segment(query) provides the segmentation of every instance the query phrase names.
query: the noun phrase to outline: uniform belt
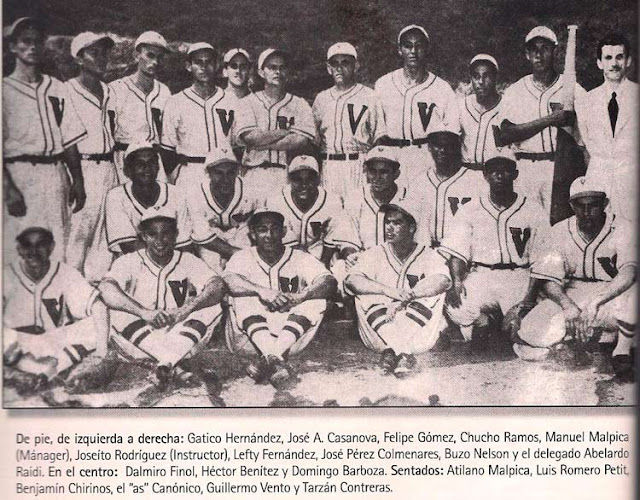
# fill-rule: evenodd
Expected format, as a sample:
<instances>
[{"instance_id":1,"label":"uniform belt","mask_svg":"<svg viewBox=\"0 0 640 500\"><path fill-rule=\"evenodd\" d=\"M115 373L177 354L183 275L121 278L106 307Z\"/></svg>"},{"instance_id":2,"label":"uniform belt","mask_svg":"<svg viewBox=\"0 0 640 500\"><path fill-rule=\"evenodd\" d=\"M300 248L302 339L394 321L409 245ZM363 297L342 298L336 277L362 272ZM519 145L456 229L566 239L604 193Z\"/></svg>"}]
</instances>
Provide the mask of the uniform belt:
<instances>
[{"instance_id":1,"label":"uniform belt","mask_svg":"<svg viewBox=\"0 0 640 500\"><path fill-rule=\"evenodd\" d=\"M387 145L391 146L400 147L405 147L413 145L418 146L429 143L428 142L427 138L422 138L410 140L408 139L399 139L389 138L384 141Z\"/></svg>"},{"instance_id":2,"label":"uniform belt","mask_svg":"<svg viewBox=\"0 0 640 500\"><path fill-rule=\"evenodd\" d=\"M278 164L280 163L263 162L263 163L256 165L247 165L246 167L248 170L258 168L264 168L262 169L271 168L286 169L286 165Z\"/></svg>"},{"instance_id":3,"label":"uniform belt","mask_svg":"<svg viewBox=\"0 0 640 500\"><path fill-rule=\"evenodd\" d=\"M178 159L179 163L204 163L206 158L205 156L189 156L180 154L179 156L178 154Z\"/></svg>"},{"instance_id":4,"label":"uniform belt","mask_svg":"<svg viewBox=\"0 0 640 500\"><path fill-rule=\"evenodd\" d=\"M463 163L463 166L468 169L476 171L482 171L483 169L483 164L481 163L469 162L471 163Z\"/></svg>"},{"instance_id":5,"label":"uniform belt","mask_svg":"<svg viewBox=\"0 0 640 500\"><path fill-rule=\"evenodd\" d=\"M530 267L530 264L524 265L518 265L513 263L507 264L488 264L477 262L473 262L474 265L481 267L487 268L493 270L506 270L525 269Z\"/></svg>"},{"instance_id":6,"label":"uniform belt","mask_svg":"<svg viewBox=\"0 0 640 500\"><path fill-rule=\"evenodd\" d=\"M350 160L356 160L360 157L360 153L338 154L333 154L321 153L319 157L323 160L337 160L341 161Z\"/></svg>"},{"instance_id":7,"label":"uniform belt","mask_svg":"<svg viewBox=\"0 0 640 500\"><path fill-rule=\"evenodd\" d=\"M113 161L113 152L109 152L107 153L87 154L83 154L81 155L82 159L99 162L102 161Z\"/></svg>"},{"instance_id":8,"label":"uniform belt","mask_svg":"<svg viewBox=\"0 0 640 500\"><path fill-rule=\"evenodd\" d=\"M570 281L590 282L601 282L605 280L599 280L594 278L580 277L574 277L572 276L567 279Z\"/></svg>"},{"instance_id":9,"label":"uniform belt","mask_svg":"<svg viewBox=\"0 0 640 500\"><path fill-rule=\"evenodd\" d=\"M63 160L64 156L63 152L58 154L49 156L33 155L21 155L13 157L4 158L4 163L27 162L34 164L53 164Z\"/></svg>"},{"instance_id":10,"label":"uniform belt","mask_svg":"<svg viewBox=\"0 0 640 500\"><path fill-rule=\"evenodd\" d=\"M526 159L534 161L553 160L555 159L555 155L553 152L533 153L523 152L519 152L515 154L516 159Z\"/></svg>"}]
</instances>

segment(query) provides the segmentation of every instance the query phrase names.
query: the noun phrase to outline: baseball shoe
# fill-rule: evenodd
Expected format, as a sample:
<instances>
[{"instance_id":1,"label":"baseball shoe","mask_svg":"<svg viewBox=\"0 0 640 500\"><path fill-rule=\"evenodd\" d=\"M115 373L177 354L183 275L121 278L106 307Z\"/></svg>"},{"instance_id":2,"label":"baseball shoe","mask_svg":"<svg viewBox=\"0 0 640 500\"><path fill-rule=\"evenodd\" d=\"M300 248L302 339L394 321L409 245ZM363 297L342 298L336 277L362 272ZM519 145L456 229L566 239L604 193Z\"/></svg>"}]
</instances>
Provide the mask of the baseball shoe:
<instances>
[{"instance_id":1,"label":"baseball shoe","mask_svg":"<svg viewBox=\"0 0 640 500\"><path fill-rule=\"evenodd\" d=\"M157 367L156 372L156 376L158 383L158 388L163 389L168 388L171 383L172 377L172 367L169 363L168 365L161 365Z\"/></svg>"},{"instance_id":2,"label":"baseball shoe","mask_svg":"<svg viewBox=\"0 0 640 500\"><path fill-rule=\"evenodd\" d=\"M5 367L4 374L4 383L6 387L13 387L20 396L29 396L50 387L50 383L45 374L35 374L16 369Z\"/></svg>"},{"instance_id":3,"label":"baseball shoe","mask_svg":"<svg viewBox=\"0 0 640 500\"><path fill-rule=\"evenodd\" d=\"M269 378L271 374L272 368L266 358L262 357L257 361L253 361L248 364L245 368L245 373L258 384L262 384L266 382Z\"/></svg>"},{"instance_id":4,"label":"baseball shoe","mask_svg":"<svg viewBox=\"0 0 640 500\"><path fill-rule=\"evenodd\" d=\"M403 378L408 376L414 369L417 363L416 357L412 354L401 353L397 358L397 363L392 373L398 378Z\"/></svg>"},{"instance_id":5,"label":"baseball shoe","mask_svg":"<svg viewBox=\"0 0 640 500\"><path fill-rule=\"evenodd\" d=\"M634 382L635 380L634 365L633 360L631 355L622 354L624 355L617 355L613 356L611 362L614 373L616 378L621 382Z\"/></svg>"},{"instance_id":6,"label":"baseball shoe","mask_svg":"<svg viewBox=\"0 0 640 500\"><path fill-rule=\"evenodd\" d=\"M289 384L295 377L291 368L281 359L274 356L269 356L269 362L272 371L269 377L269 381L276 389L281 388Z\"/></svg>"},{"instance_id":7,"label":"baseball shoe","mask_svg":"<svg viewBox=\"0 0 640 500\"><path fill-rule=\"evenodd\" d=\"M398 362L398 358L392 348L388 348L383 350L379 361L379 365L385 372L390 373L394 370Z\"/></svg>"}]
</instances>

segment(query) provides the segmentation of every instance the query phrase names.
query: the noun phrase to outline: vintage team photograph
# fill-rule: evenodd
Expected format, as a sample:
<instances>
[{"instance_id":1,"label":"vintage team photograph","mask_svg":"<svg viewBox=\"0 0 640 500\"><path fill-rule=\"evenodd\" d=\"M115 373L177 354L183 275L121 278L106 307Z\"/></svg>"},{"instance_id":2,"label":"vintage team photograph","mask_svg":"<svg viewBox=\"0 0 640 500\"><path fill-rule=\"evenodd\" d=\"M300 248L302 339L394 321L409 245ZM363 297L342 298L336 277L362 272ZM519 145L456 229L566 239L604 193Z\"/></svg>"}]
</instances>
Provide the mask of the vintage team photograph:
<instances>
[{"instance_id":1,"label":"vintage team photograph","mask_svg":"<svg viewBox=\"0 0 640 500\"><path fill-rule=\"evenodd\" d=\"M3 265L2 284L3 408L498 406L634 406L637 314L637 172L638 164L637 5L633 0L502 1L287 0L254 2L192 0L185 2L4 0L3 5Z\"/></svg>"}]
</instances>

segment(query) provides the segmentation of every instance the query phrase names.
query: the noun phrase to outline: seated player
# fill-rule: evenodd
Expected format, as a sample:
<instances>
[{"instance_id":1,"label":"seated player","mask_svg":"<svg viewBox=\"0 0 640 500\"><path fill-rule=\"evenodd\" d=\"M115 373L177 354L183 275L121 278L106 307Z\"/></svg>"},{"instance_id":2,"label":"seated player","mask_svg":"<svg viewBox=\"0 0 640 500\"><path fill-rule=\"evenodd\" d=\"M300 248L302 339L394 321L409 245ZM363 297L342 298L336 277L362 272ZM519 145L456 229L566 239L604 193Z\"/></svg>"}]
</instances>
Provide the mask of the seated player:
<instances>
[{"instance_id":1,"label":"seated player","mask_svg":"<svg viewBox=\"0 0 640 500\"><path fill-rule=\"evenodd\" d=\"M288 357L302 351L314 337L323 318L327 305L327 299L335 293L336 281L322 263L307 253L284 245L283 240L287 233L282 214L264 210L255 212L249 221L249 234L254 247L241 250L232 256L226 266L225 279L231 297L226 332L227 343L231 351L259 356L259 361L247 365L247 374L258 383L269 381L276 386L293 379L292 369L284 362Z\"/></svg>"},{"instance_id":2,"label":"seated player","mask_svg":"<svg viewBox=\"0 0 640 500\"><path fill-rule=\"evenodd\" d=\"M258 199L248 188L245 182L239 176L240 165L231 149L215 149L208 154L205 160L207 178L201 182L187 186L186 202L188 206L189 217L192 227L191 240L198 248L201 258L214 270L222 269L230 257L240 249L250 246L247 221L251 215L258 207Z\"/></svg>"},{"instance_id":3,"label":"seated player","mask_svg":"<svg viewBox=\"0 0 640 500\"><path fill-rule=\"evenodd\" d=\"M488 190L477 199L463 206L457 215L453 229L443 241L439 250L449 261L453 288L448 292L447 316L456 324L460 325L465 340L477 339L479 348L488 347L484 341L491 332L500 331L503 315L526 298L530 292L529 266L532 260L533 250L546 235L548 228L547 217L538 203L514 191L514 182L519 174L512 154L505 151L485 161L484 176L489 186Z\"/></svg>"},{"instance_id":4,"label":"seated player","mask_svg":"<svg viewBox=\"0 0 640 500\"><path fill-rule=\"evenodd\" d=\"M177 218L179 231L176 243L178 248L190 245L190 230L186 205L183 198L175 186L157 180L159 168L159 158L155 147L150 143L137 143L129 145L124 154L124 174L131 180L110 190L106 199L106 231L109 250L115 253L126 254L142 248L144 244L139 240L137 231L143 212L149 208L162 209L172 211Z\"/></svg>"},{"instance_id":5,"label":"seated player","mask_svg":"<svg viewBox=\"0 0 640 500\"><path fill-rule=\"evenodd\" d=\"M98 291L89 284L77 270L65 264L50 259L56 243L50 230L39 227L29 227L17 236L17 249L20 261L9 264L4 268L3 297L4 354L5 365L32 375L32 381L39 379L43 383L80 362L93 366L99 364L106 354L109 335L109 318L106 307L99 297Z\"/></svg>"},{"instance_id":6,"label":"seated player","mask_svg":"<svg viewBox=\"0 0 640 500\"><path fill-rule=\"evenodd\" d=\"M172 210L151 208L145 211L141 218L139 229L144 248L120 257L115 261L99 287L105 302L110 309L113 339L124 354L134 358L150 358L158 364L157 376L161 384L168 383L175 375L180 376L180 370L174 370L177 364L196 349L206 344L221 316L220 301L225 291L223 280L201 260L191 254L174 250L178 234L177 220Z\"/></svg>"},{"instance_id":7,"label":"seated player","mask_svg":"<svg viewBox=\"0 0 640 500\"><path fill-rule=\"evenodd\" d=\"M637 251L633 229L625 223L619 223L615 216L605 211L608 200L600 182L592 177L581 177L572 182L569 199L576 216L560 222L551 229L550 238L554 246L547 248L544 257L533 265L532 277L543 281L546 299L538 303L522 321L514 349L522 359L544 359L552 348L567 339L574 339L578 345L590 339L599 330L617 330L618 337L612 360L614 372L622 380L633 380L634 376L631 354L636 325L637 289Z\"/></svg>"},{"instance_id":8,"label":"seated player","mask_svg":"<svg viewBox=\"0 0 640 500\"><path fill-rule=\"evenodd\" d=\"M444 322L443 311L446 291L451 285L448 268L443 257L423 245L416 242L414 238L417 227L415 218L401 203L383 205L384 219L385 243L365 251L345 279L345 287L355 294L359 333L366 346L382 353L381 365L389 372L401 378L416 366L415 354L427 351L435 345Z\"/></svg>"},{"instance_id":9,"label":"seated player","mask_svg":"<svg viewBox=\"0 0 640 500\"><path fill-rule=\"evenodd\" d=\"M267 199L266 208L284 215L287 230L284 240L285 245L294 247L307 251L322 262L328 269L334 254L342 257L357 251L353 226L342 208L340 200L335 194L328 192L320 186L319 165L315 158L303 154L294 158L287 168L288 184L276 195Z\"/></svg>"}]
</instances>

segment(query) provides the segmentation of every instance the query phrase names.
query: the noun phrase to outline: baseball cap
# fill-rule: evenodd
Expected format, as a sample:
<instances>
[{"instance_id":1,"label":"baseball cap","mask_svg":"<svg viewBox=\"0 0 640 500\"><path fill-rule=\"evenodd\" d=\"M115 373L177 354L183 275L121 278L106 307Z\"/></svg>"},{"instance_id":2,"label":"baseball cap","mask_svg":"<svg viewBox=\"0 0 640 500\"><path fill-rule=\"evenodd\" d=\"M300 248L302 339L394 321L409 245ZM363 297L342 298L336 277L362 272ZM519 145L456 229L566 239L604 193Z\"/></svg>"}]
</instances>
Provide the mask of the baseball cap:
<instances>
[{"instance_id":1,"label":"baseball cap","mask_svg":"<svg viewBox=\"0 0 640 500\"><path fill-rule=\"evenodd\" d=\"M398 168L400 165L400 161L399 163L398 157L394 148L387 146L377 146L373 148L366 154L364 162L365 166L369 162L377 160L378 161L384 161L395 164Z\"/></svg>"},{"instance_id":2,"label":"baseball cap","mask_svg":"<svg viewBox=\"0 0 640 500\"><path fill-rule=\"evenodd\" d=\"M187 51L187 55L190 55L195 52L199 50L202 50L207 49L212 51L215 52L215 50L213 46L208 43L204 42L198 42L190 45Z\"/></svg>"},{"instance_id":3,"label":"baseball cap","mask_svg":"<svg viewBox=\"0 0 640 500\"><path fill-rule=\"evenodd\" d=\"M151 149L155 151L156 147L152 143L148 142L139 142L135 143L131 143L127 148L124 155L124 161L133 153L140 150L147 149Z\"/></svg>"},{"instance_id":4,"label":"baseball cap","mask_svg":"<svg viewBox=\"0 0 640 500\"><path fill-rule=\"evenodd\" d=\"M44 31L44 27L42 23L36 19L32 17L21 17L14 21L11 25L7 26L3 29L3 37L8 38L12 38L16 35L18 31L27 27L32 26L41 31Z\"/></svg>"},{"instance_id":5,"label":"baseball cap","mask_svg":"<svg viewBox=\"0 0 640 500\"><path fill-rule=\"evenodd\" d=\"M346 55L354 57L357 61L357 52L354 46L347 42L339 42L334 44L328 49L327 56L327 60L330 60L333 56L338 55Z\"/></svg>"},{"instance_id":6,"label":"baseball cap","mask_svg":"<svg viewBox=\"0 0 640 500\"><path fill-rule=\"evenodd\" d=\"M598 196L603 197L607 195L601 181L594 176L587 177L583 176L574 180L570 187L569 199L571 200L582 197L589 196Z\"/></svg>"},{"instance_id":7,"label":"baseball cap","mask_svg":"<svg viewBox=\"0 0 640 500\"><path fill-rule=\"evenodd\" d=\"M231 150L227 148L214 148L206 155L204 164L206 169L222 164L232 163L238 165L239 163Z\"/></svg>"},{"instance_id":8,"label":"baseball cap","mask_svg":"<svg viewBox=\"0 0 640 500\"><path fill-rule=\"evenodd\" d=\"M535 38L543 38L551 41L554 45L558 45L558 40L556 34L549 28L545 26L537 26L528 33L525 38L525 44L528 43Z\"/></svg>"},{"instance_id":9,"label":"baseball cap","mask_svg":"<svg viewBox=\"0 0 640 500\"><path fill-rule=\"evenodd\" d=\"M488 54L480 53L482 54L478 54L472 58L469 64L469 67L473 67L474 63L482 61L483 62L488 62L492 64L495 68L497 72L499 69L499 67L496 59L492 56Z\"/></svg>"},{"instance_id":10,"label":"baseball cap","mask_svg":"<svg viewBox=\"0 0 640 500\"><path fill-rule=\"evenodd\" d=\"M240 54L247 58L247 59L250 63L252 60L248 52L245 50L241 48L233 48L226 52L223 58L223 60L224 64L228 64L232 59L234 57L239 54Z\"/></svg>"},{"instance_id":11,"label":"baseball cap","mask_svg":"<svg viewBox=\"0 0 640 500\"><path fill-rule=\"evenodd\" d=\"M165 218L170 219L177 220L177 216L175 211L167 207L167 205L160 206L156 206L150 207L144 210L142 214L140 219L140 223L153 219L158 218Z\"/></svg>"},{"instance_id":12,"label":"baseball cap","mask_svg":"<svg viewBox=\"0 0 640 500\"><path fill-rule=\"evenodd\" d=\"M284 217L281 213L274 211L266 209L257 209L248 220L248 226L254 226L262 219L268 217L273 217L277 219L280 225L284 225Z\"/></svg>"},{"instance_id":13,"label":"baseball cap","mask_svg":"<svg viewBox=\"0 0 640 500\"><path fill-rule=\"evenodd\" d=\"M115 44L114 40L107 34L98 34L93 32L87 31L79 34L72 39L70 50L72 57L77 57L81 50L90 46L98 42L103 40L107 40L110 47L113 47Z\"/></svg>"},{"instance_id":14,"label":"baseball cap","mask_svg":"<svg viewBox=\"0 0 640 500\"><path fill-rule=\"evenodd\" d=\"M427 135L427 142L431 143L438 140L443 141L453 141L460 142L460 136L458 133L448 130L443 129L441 130L435 130L431 132Z\"/></svg>"},{"instance_id":15,"label":"baseball cap","mask_svg":"<svg viewBox=\"0 0 640 500\"><path fill-rule=\"evenodd\" d=\"M506 148L496 152L491 156L485 160L483 167L485 169L489 167L493 166L497 164L507 164L513 167L513 168L517 168L517 163L516 158L513 152L510 149Z\"/></svg>"},{"instance_id":16,"label":"baseball cap","mask_svg":"<svg viewBox=\"0 0 640 500\"><path fill-rule=\"evenodd\" d=\"M305 170L311 170L319 174L319 166L317 161L314 157L306 155L299 155L294 158L290 163L287 168L287 175L298 171Z\"/></svg>"},{"instance_id":17,"label":"baseball cap","mask_svg":"<svg viewBox=\"0 0 640 500\"><path fill-rule=\"evenodd\" d=\"M258 59L258 69L262 69L267 59L271 56L277 54L277 55L286 56L285 52L279 49L273 48L268 48L261 53Z\"/></svg>"},{"instance_id":18,"label":"baseball cap","mask_svg":"<svg viewBox=\"0 0 640 500\"><path fill-rule=\"evenodd\" d=\"M169 51L169 47L164 37L158 33L153 31L146 31L139 36L136 40L134 46L137 50L139 46L143 44L155 46L162 48Z\"/></svg>"},{"instance_id":19,"label":"baseball cap","mask_svg":"<svg viewBox=\"0 0 640 500\"><path fill-rule=\"evenodd\" d=\"M403 28L399 33L397 39L397 43L400 44L401 42L401 38L408 32L414 30L416 30L422 33L428 42L430 38L426 30L421 26L415 24L411 24Z\"/></svg>"},{"instance_id":20,"label":"baseball cap","mask_svg":"<svg viewBox=\"0 0 640 500\"><path fill-rule=\"evenodd\" d=\"M407 203L406 198L402 200L396 201L386 204L380 207L380 210L385 213L396 211L400 212L407 216L412 220L415 225L416 219L412 212L414 208Z\"/></svg>"}]
</instances>

